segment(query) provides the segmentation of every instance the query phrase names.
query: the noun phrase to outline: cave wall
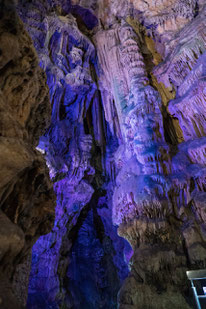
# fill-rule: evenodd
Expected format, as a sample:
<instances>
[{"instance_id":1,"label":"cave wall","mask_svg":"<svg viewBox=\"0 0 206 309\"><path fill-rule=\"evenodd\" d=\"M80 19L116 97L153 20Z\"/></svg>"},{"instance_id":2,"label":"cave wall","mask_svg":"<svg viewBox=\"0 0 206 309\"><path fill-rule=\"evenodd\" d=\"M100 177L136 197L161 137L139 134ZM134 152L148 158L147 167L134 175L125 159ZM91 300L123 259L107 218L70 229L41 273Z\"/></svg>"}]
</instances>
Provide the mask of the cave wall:
<instances>
[{"instance_id":1,"label":"cave wall","mask_svg":"<svg viewBox=\"0 0 206 309\"><path fill-rule=\"evenodd\" d=\"M18 302L17 298L24 303L26 302L30 268L29 257L31 249L38 237L49 232L53 226L54 220L55 197L44 158L36 149L40 137L49 123L51 108L49 98L49 90L46 84L46 78L45 74L38 64L38 58L31 39L16 12L14 1L0 1L0 171L0 245L0 308L23 308Z\"/></svg>"},{"instance_id":2,"label":"cave wall","mask_svg":"<svg viewBox=\"0 0 206 309\"><path fill-rule=\"evenodd\" d=\"M125 309L134 308L190 308L193 304L185 270L205 268L206 249L205 244L205 82L205 10L204 1L172 0L168 1L114 0L30 1L20 0L18 6L18 13L30 35L40 60L40 66L46 73L52 109L51 125L40 139L38 147L46 159L57 200L55 224L51 232L37 241L33 248L29 287L28 308L118 308ZM31 131L30 137L36 146L40 132ZM26 127L28 131L38 122L32 113L32 123ZM12 203L10 195L4 205ZM34 233L31 237L32 241L38 236ZM36 71L42 72L40 68L36 64ZM18 185L15 192L22 190ZM3 209L10 219L9 212ZM131 270L128 276L128 264Z\"/></svg>"},{"instance_id":3,"label":"cave wall","mask_svg":"<svg viewBox=\"0 0 206 309\"><path fill-rule=\"evenodd\" d=\"M171 13L171 5L168 12L166 5L162 10L161 5L155 9L155 13L135 12L139 8L139 3L133 5L134 13L111 23L107 29L102 29L95 35L98 57L103 73L100 79L106 97L104 106L107 106L108 115L106 119L115 119L111 115L111 102L115 102L122 139L121 145L114 156L117 170L116 183L113 195L113 223L119 226L118 233L129 241L133 248L134 253L131 261L132 265L130 274L121 288L119 295L120 308L188 308L192 305L187 282L186 269L205 268L205 223L204 219L205 207L205 165L204 161L205 137L205 102L204 91L205 87L204 68L205 46L204 24L205 8L201 5L201 10L197 12L197 2L175 2ZM185 20L178 25L178 17Z\"/></svg>"},{"instance_id":4,"label":"cave wall","mask_svg":"<svg viewBox=\"0 0 206 309\"><path fill-rule=\"evenodd\" d=\"M96 26L98 22L97 17L85 8L77 6L69 7L60 6L45 2L34 1L29 4L19 2L18 11L32 38L40 59L40 65L46 73L52 107L51 124L45 135L41 137L38 147L45 155L57 198L55 225L51 233L40 238L33 248L28 301L28 308L58 308L62 306L70 308L115 308L117 304L117 294L123 281L128 274L128 264L123 256L132 250L126 241L117 235L117 228L112 223L112 198L111 189L113 185L107 171L110 158L118 145L116 136L112 133L106 120L102 103L102 97L98 85L99 65L95 48L90 34L91 28ZM79 286L81 281L81 290Z\"/></svg>"}]
</instances>

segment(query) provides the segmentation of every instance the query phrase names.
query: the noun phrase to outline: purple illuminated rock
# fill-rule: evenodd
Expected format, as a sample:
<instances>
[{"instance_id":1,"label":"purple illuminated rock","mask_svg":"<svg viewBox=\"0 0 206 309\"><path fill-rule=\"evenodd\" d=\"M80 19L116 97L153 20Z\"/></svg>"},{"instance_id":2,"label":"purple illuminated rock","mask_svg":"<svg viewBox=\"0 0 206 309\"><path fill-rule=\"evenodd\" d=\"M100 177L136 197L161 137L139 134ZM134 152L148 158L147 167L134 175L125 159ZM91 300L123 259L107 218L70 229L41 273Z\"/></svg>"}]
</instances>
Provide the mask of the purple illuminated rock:
<instances>
[{"instance_id":1,"label":"purple illuminated rock","mask_svg":"<svg viewBox=\"0 0 206 309\"><path fill-rule=\"evenodd\" d=\"M91 308L103 307L112 308L117 305L117 294L123 280L128 275L128 268L127 263L124 259L124 250L128 255L131 250L126 241L117 235L117 228L112 225L112 218L111 189L108 197L105 187L111 188L110 180L107 174L106 166L114 148L117 148L117 138L111 134L108 124L105 120L101 94L99 90L97 81L98 67L95 47L90 39L80 31L78 18L82 18L83 10L78 7L73 7L66 12L62 9L45 3L40 6L38 0L25 8L19 4L19 12L27 27L39 55L41 67L46 71L51 101L53 105L51 126L40 140L38 148L45 155L57 197L57 201L55 225L51 233L40 238L33 248L28 303L28 308L45 308L49 306L53 308L58 308L62 306L82 308L83 303ZM83 282L80 291L78 282L89 273L89 280ZM92 22L91 29L96 23L96 18L93 14ZM81 269L85 267L84 262L89 268L82 273ZM36 19L42 20L40 28L37 24ZM96 254L92 257L92 250L97 250ZM79 263L75 262L75 256L79 257ZM85 235L91 235L88 242ZM97 278L101 273L101 280Z\"/></svg>"},{"instance_id":2,"label":"purple illuminated rock","mask_svg":"<svg viewBox=\"0 0 206 309\"><path fill-rule=\"evenodd\" d=\"M34 1L27 3L21 0L18 7L19 13L31 36L40 59L40 65L46 72L52 106L52 123L45 135L40 138L38 149L45 155L57 197L55 225L51 233L41 238L33 248L28 304L30 308L60 308L64 305L69 308L117 308L117 292L122 284L118 296L119 308L163 308L192 308L192 302L185 270L204 268L206 260L205 239L205 192L206 188L205 149L205 9L203 1L143 1L111 0L87 1L79 0L67 1ZM127 274L127 265L131 256L130 265L131 273L122 285L123 280ZM130 242L131 248L117 234Z\"/></svg>"},{"instance_id":3,"label":"purple illuminated rock","mask_svg":"<svg viewBox=\"0 0 206 309\"><path fill-rule=\"evenodd\" d=\"M204 227L205 221L199 217L205 207L203 203L205 193L200 184L205 184L205 167L203 162L204 152L204 141L197 138L204 136L204 105L202 97L204 96L204 80L198 83L197 67L194 62L189 68L193 81L189 77L185 78L187 74L184 69L178 70L183 61L178 61L180 54L180 46L176 44L176 51L153 71L157 79L148 70L153 67L148 65L147 55L150 51L146 38L147 32L140 26L117 22L107 30L100 30L95 36L99 60L103 73L100 77L100 84L105 94L106 119L111 119L111 131L118 122L118 134L122 144L114 156L117 174L113 198L113 222L119 226L119 234L127 239L131 244L134 251L131 273L120 291L119 296L120 308L126 308L128 304L133 308L189 308L191 304L184 298L188 291L187 281L185 272L187 268L204 267L206 253L204 247L204 240L200 245L200 238L205 239ZM204 45L201 29L203 21L204 10L200 15L180 32L180 39L186 38L184 30L194 27L193 32L199 32L200 47ZM193 54L191 44L187 37L185 44L179 42L183 55ZM184 144L186 130L184 125L181 116L190 130L190 139L197 139ZM115 102L117 122L111 115L113 107L110 102ZM170 97L174 96L173 85L176 90L176 98L170 102ZM196 112L195 120L189 120L189 115ZM205 48L201 47L200 57L204 57ZM200 92L196 102L193 93ZM168 78L172 84L164 84ZM176 73L172 61L176 62ZM168 66L171 70L172 79L169 74ZM179 89L186 92L180 95ZM185 55L185 66L188 59ZM190 83L187 87L187 78ZM197 196L201 197L195 202Z\"/></svg>"}]
</instances>

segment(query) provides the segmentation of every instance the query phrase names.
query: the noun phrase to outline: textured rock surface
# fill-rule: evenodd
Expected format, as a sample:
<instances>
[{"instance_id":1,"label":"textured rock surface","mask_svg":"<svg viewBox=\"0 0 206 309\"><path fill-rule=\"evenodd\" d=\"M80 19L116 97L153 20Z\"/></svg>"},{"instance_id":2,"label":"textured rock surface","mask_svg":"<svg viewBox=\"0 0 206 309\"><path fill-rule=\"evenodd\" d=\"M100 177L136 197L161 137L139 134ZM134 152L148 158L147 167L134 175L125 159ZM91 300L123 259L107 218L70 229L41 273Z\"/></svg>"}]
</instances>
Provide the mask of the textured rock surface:
<instances>
[{"instance_id":1,"label":"textured rock surface","mask_svg":"<svg viewBox=\"0 0 206 309\"><path fill-rule=\"evenodd\" d=\"M166 59L153 69L148 58L155 63L148 46L147 31L143 29L141 25L130 25L131 19L114 24L109 30L102 30L95 35L100 65L103 70L102 81L102 86L106 94L106 101L102 106L109 106L107 119L115 119L111 114L111 101L115 101L122 139L122 143L115 155L115 159L117 170L116 185L113 197L113 223L119 225L119 234L127 239L133 247L132 269L119 294L120 308L182 308L189 308L190 304L185 270L189 268L204 268L206 255L205 248L205 222L197 214L200 207L201 213L205 211L204 200L205 165L200 157L204 158L204 119L205 111L203 66L202 71L197 64L204 63L205 42L203 32L205 11L203 10L197 17L178 33L178 38L172 39L167 49L173 52L165 58L165 48L161 56ZM173 93L175 100L169 100ZM165 44L163 39L160 44ZM192 58L190 63L189 53ZM198 196L197 205L195 200Z\"/></svg>"},{"instance_id":2,"label":"textured rock surface","mask_svg":"<svg viewBox=\"0 0 206 309\"><path fill-rule=\"evenodd\" d=\"M54 220L54 204L55 198L44 159L35 149L39 138L49 121L50 113L49 95L44 72L39 68L37 54L32 46L32 42L22 23L16 14L14 5L11 1L1 2L0 19L0 171L0 245L0 276L1 280L0 303L0 308L20 308L13 294L11 285L12 281L17 285L16 293L18 298L26 300L27 289L22 282L29 274L30 269L27 268L25 276L21 273L15 274L17 265L24 262L34 243L40 235L47 233L51 230Z\"/></svg>"},{"instance_id":3,"label":"textured rock surface","mask_svg":"<svg viewBox=\"0 0 206 309\"><path fill-rule=\"evenodd\" d=\"M165 60L152 70L148 62L150 54L146 38L147 32L140 26L133 27L129 24L131 20L115 23L109 30L102 30L96 34L96 42L100 64L103 71L102 86L106 94L106 103L102 106L109 106L108 101L115 101L122 139L122 144L116 153L115 158L117 169L116 185L113 197L113 222L119 226L119 234L127 239L133 247L132 269L129 277L121 289L119 296L120 308L182 308L189 308L190 304L185 270L189 268L204 268L206 255L205 248L205 220L197 214L205 211L204 199L205 165L202 160L204 153L205 136L204 129L205 108L204 89L204 64L205 41L203 32L205 11L203 7L201 12L195 19L182 29L170 43L161 55ZM168 93L176 92L174 100L167 100ZM166 57L165 50L170 51L170 55ZM108 112L108 119L112 119L111 112Z\"/></svg>"},{"instance_id":4,"label":"textured rock surface","mask_svg":"<svg viewBox=\"0 0 206 309\"><path fill-rule=\"evenodd\" d=\"M45 153L51 177L54 183L54 189L57 195L57 201L55 225L51 233L40 238L33 248L32 264L29 289L28 308L58 308L62 306L70 308L115 308L117 304L117 294L123 280L128 275L128 268L124 258L124 250L131 250L126 241L117 235L117 228L112 225L112 214L111 193L105 190L110 180L105 169L106 156L110 156L113 146L109 144L110 134L108 125L105 120L101 97L98 87L97 79L98 67L95 48L90 38L85 35L91 27L96 25L98 19L86 10L87 18L83 24L86 9L75 5L70 11L64 7L58 8L49 3L42 3L39 7L39 1L26 6L19 4L19 13L32 37L40 58L40 65L46 71L51 101L53 105L52 118L52 123L45 136L40 139L38 149ZM78 282L83 282L80 290ZM39 28L38 20L42 21Z\"/></svg>"},{"instance_id":5,"label":"textured rock surface","mask_svg":"<svg viewBox=\"0 0 206 309\"><path fill-rule=\"evenodd\" d=\"M40 58L40 66L46 71L52 106L52 124L40 141L38 148L45 154L57 197L56 218L55 225L51 233L42 237L33 248L28 304L28 308L117 308L117 290L122 286L118 294L119 308L153 308L191 308L192 300L186 275L186 269L206 268L205 225L205 85L205 8L203 1L169 0L154 1L118 0L26 1L21 0L18 7L19 13L31 36ZM127 275L127 265L133 252L130 262L131 272L122 285L122 282ZM117 234L129 241L132 249Z\"/></svg>"}]
</instances>

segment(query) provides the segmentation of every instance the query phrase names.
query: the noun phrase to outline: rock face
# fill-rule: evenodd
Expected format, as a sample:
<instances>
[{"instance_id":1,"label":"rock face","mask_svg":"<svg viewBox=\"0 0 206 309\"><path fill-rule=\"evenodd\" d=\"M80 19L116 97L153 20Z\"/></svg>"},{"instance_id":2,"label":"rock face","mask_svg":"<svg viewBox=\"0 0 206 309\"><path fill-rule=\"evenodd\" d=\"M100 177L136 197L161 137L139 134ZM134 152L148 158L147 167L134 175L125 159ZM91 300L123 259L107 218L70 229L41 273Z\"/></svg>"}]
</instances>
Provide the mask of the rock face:
<instances>
[{"instance_id":1,"label":"rock face","mask_svg":"<svg viewBox=\"0 0 206 309\"><path fill-rule=\"evenodd\" d=\"M156 62L148 44L147 30L140 25L134 25L133 16L124 21L115 23L107 30L102 30L95 35L100 65L103 71L102 80L102 86L106 94L106 101L104 106L108 106L108 101L115 101L122 139L122 143L115 155L117 169L116 184L113 196L113 223L119 226L119 234L128 240L133 248L132 269L119 294L120 308L169 308L189 308L191 304L189 300L187 282L185 273L186 269L204 268L206 255L205 248L205 222L202 215L205 210L205 194L204 190L205 176L205 163L203 162L205 142L204 124L205 112L203 60L205 49L205 39L203 34L205 10L204 7L197 17L180 30L177 37L167 38L170 42L159 58L165 59L156 67L152 67L148 60ZM108 120L113 118L108 111ZM161 37L161 44L164 45L164 41ZM160 32L157 27L157 37ZM174 94L174 100L169 99Z\"/></svg>"},{"instance_id":2,"label":"rock face","mask_svg":"<svg viewBox=\"0 0 206 309\"><path fill-rule=\"evenodd\" d=\"M21 281L28 280L29 268L25 272L18 273L17 265L24 263L34 243L40 235L48 233L53 226L54 218L55 197L43 156L36 149L39 137L43 132L50 119L50 110L49 95L44 72L39 68L37 54L32 46L32 42L22 23L17 15L12 1L1 2L0 17L0 168L1 172L0 179L0 276L0 308L23 308L18 305L12 291L11 282L15 286L17 297L26 301L27 289Z\"/></svg>"},{"instance_id":3,"label":"rock face","mask_svg":"<svg viewBox=\"0 0 206 309\"><path fill-rule=\"evenodd\" d=\"M129 241L133 248L132 269L119 294L120 308L169 308L189 308L191 304L189 300L187 281L185 273L186 269L204 268L206 255L204 242L205 236L205 223L203 217L197 215L205 211L205 193L203 188L205 181L205 163L199 158L204 157L205 138L204 127L205 108L203 67L199 64L204 62L205 40L202 32L205 12L204 7L199 15L180 31L170 42L159 57L166 60L161 61L157 67L153 67L150 62L155 60L151 48L147 32L141 25L135 24L131 16L125 21L115 23L107 30L102 30L95 35L100 65L103 71L102 80L102 86L106 94L106 101L102 106L108 106L111 101L115 101L122 139L122 143L115 155L117 171L116 182L113 197L113 223L119 226L118 233ZM113 119L109 111L106 119ZM160 43L164 45L163 37Z\"/></svg>"},{"instance_id":4,"label":"rock face","mask_svg":"<svg viewBox=\"0 0 206 309\"><path fill-rule=\"evenodd\" d=\"M72 15L68 8L54 6L45 2L40 6L38 0L27 6L19 4L19 13L32 37L39 55L41 67L45 70L50 91L50 98L53 106L51 126L40 140L38 147L45 154L57 197L56 218L54 227L51 233L40 238L33 248L32 263L29 288L28 308L59 308L63 306L70 308L115 308L117 304L117 294L122 282L128 274L128 267L123 253L132 250L126 241L117 235L117 229L112 223L112 211L110 181L106 171L106 163L116 146L116 137L111 135L105 119L101 96L97 82L98 67L96 51L90 36L85 35L97 22L97 18L86 10L87 18L84 25L85 8L76 6L72 7ZM41 20L41 27L37 24ZM82 287L78 288L81 281ZM113 140L113 144L108 143Z\"/></svg>"},{"instance_id":5,"label":"rock face","mask_svg":"<svg viewBox=\"0 0 206 309\"><path fill-rule=\"evenodd\" d=\"M118 0L27 1L21 0L18 5L18 12L33 40L34 46L39 55L41 68L46 72L52 106L51 125L39 142L38 149L45 155L57 198L55 225L51 233L40 238L33 248L28 301L28 308L119 308L124 309L189 308L193 306L185 270L206 268L205 223L206 172L205 151L206 145L205 118L205 19L206 9L203 1L169 0L154 1ZM18 112L18 121L11 125L13 114L9 113L11 120L2 113L11 126L5 132L13 132L17 124L26 129L21 138L36 143L39 135L33 125L37 123L38 107L43 108L46 99L39 89L32 88L30 104L34 104L31 117L28 121ZM7 194L1 207L13 223L22 222L22 211L14 214L11 210L12 195ZM24 171L14 176L18 178L17 186L13 184L15 201L28 191ZM32 161L24 148L21 156L13 162L18 170L23 156L31 160L23 159L24 164L30 166ZM19 225L29 237L30 244L37 235L35 229L30 232L30 224L25 230ZM15 232L20 241L19 247L23 248L21 229ZM11 175L3 178L8 184L14 177L12 168ZM30 116L30 110L25 102L21 108ZM36 66L37 75L30 76L30 83L42 71ZM7 53L3 59L10 63L12 53ZM40 97L42 104L35 105L37 93ZM44 202L43 217L47 210L48 204ZM9 38L10 46L18 43ZM44 177L39 179L39 185L45 182ZM13 98L20 98L14 90ZM3 73L12 68L7 65ZM39 217L39 224L45 220ZM127 267L130 262L130 275ZM4 92L9 99L10 93ZM10 234L14 234L11 225Z\"/></svg>"}]
</instances>

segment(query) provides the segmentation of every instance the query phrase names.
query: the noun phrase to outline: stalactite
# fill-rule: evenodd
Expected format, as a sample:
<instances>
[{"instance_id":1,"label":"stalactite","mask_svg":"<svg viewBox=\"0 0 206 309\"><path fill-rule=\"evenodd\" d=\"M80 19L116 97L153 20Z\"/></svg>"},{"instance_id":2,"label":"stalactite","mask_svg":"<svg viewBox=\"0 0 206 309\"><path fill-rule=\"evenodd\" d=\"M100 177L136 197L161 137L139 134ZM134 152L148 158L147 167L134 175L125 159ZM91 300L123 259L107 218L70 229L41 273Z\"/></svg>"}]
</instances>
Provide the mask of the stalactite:
<instances>
[{"instance_id":1,"label":"stalactite","mask_svg":"<svg viewBox=\"0 0 206 309\"><path fill-rule=\"evenodd\" d=\"M0 77L1 96L0 116L2 174L0 178L1 216L0 250L6 224L10 230L8 245L2 247L5 254L0 260L5 269L2 282L11 281L19 299L25 304L27 286L23 286L20 279L27 281L31 259L31 270L29 282L28 308L68 308L85 309L112 308L185 309L193 307L185 270L205 268L206 259L205 240L206 155L205 76L205 5L203 0L163 0L159 1L129 0L35 0L29 1L19 0L18 3L1 1L0 24ZM43 155L46 160L57 201L55 223L52 229L53 215L52 209L54 198L44 164ZM49 119L48 93L43 70L46 74L52 110L50 125L39 139ZM37 238L46 233L35 243L31 257L30 248ZM16 8L25 26L20 21L15 12ZM16 299L10 294L12 308ZM13 239L14 235L18 240L15 248ZM6 9L9 13L6 18L3 13ZM26 27L34 45L25 31ZM9 21L10 13L15 18ZM7 153L15 155L7 158ZM39 58L39 69L36 51Z\"/></svg>"}]
</instances>

